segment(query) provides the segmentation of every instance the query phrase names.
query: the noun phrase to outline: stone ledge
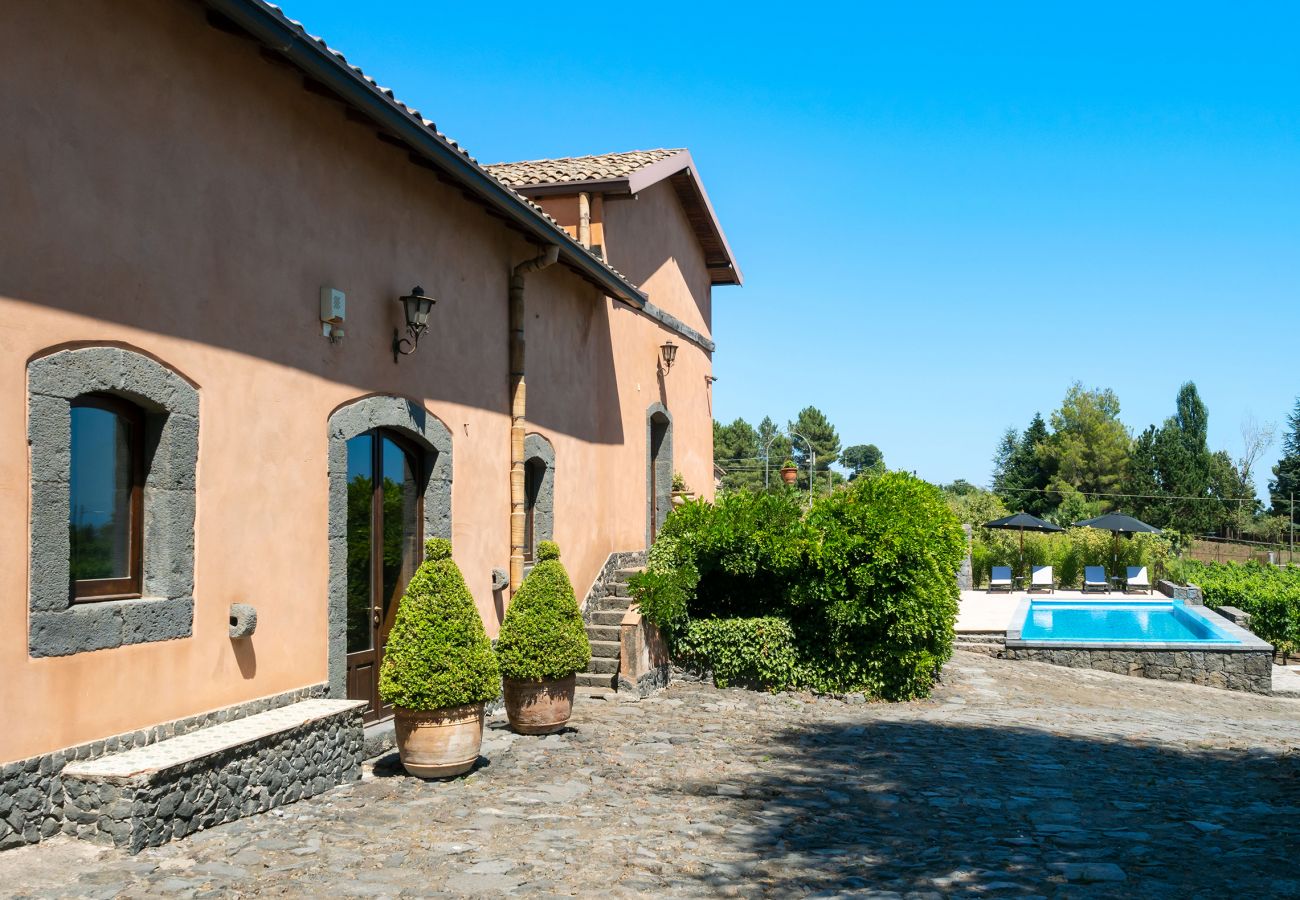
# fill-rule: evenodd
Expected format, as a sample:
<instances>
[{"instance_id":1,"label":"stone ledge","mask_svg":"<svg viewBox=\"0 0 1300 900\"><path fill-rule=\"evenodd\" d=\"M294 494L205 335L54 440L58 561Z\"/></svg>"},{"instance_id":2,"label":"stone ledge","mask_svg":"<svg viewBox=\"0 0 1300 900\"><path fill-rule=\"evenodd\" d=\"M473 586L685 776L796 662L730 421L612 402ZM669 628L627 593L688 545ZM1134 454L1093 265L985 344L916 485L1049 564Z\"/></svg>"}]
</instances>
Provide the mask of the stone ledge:
<instances>
[{"instance_id":1,"label":"stone ledge","mask_svg":"<svg viewBox=\"0 0 1300 900\"><path fill-rule=\"evenodd\" d=\"M94 760L73 763L64 768L64 777L110 779L127 779L142 775L149 776L234 748L325 719L363 708L366 701L311 699L206 728L145 746L107 755Z\"/></svg>"}]
</instances>

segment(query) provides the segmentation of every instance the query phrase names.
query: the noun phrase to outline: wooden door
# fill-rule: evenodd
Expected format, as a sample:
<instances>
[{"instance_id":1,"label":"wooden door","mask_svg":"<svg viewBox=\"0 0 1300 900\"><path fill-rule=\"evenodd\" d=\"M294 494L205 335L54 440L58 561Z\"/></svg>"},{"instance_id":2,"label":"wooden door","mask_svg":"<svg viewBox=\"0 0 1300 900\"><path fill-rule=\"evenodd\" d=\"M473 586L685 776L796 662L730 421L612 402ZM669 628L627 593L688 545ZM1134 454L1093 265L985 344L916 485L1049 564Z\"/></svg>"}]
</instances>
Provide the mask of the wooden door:
<instances>
[{"instance_id":1,"label":"wooden door","mask_svg":"<svg viewBox=\"0 0 1300 900\"><path fill-rule=\"evenodd\" d=\"M402 595L421 558L422 510L418 451L399 436L381 429L357 436L348 442L347 615L347 686L349 699L365 700L368 704L363 717L369 722L389 717L393 710L378 697L379 670L383 659L383 650Z\"/></svg>"}]
</instances>

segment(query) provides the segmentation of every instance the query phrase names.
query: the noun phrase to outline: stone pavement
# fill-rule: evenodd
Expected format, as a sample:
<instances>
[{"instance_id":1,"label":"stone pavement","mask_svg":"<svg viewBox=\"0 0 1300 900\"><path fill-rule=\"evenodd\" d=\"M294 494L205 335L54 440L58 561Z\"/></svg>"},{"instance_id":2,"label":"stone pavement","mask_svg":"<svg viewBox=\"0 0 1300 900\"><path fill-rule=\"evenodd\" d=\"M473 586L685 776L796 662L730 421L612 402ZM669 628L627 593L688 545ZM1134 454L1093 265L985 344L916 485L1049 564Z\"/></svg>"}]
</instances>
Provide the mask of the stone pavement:
<instances>
[{"instance_id":1,"label":"stone pavement","mask_svg":"<svg viewBox=\"0 0 1300 900\"><path fill-rule=\"evenodd\" d=\"M750 692L676 683L667 692L640 702L581 699L572 731L544 738L514 737L494 718L485 741L487 761L471 777L446 783L421 783L382 763L363 781L264 815L236 822L133 856L64 839L0 854L0 892L22 897L222 897L233 896L350 897L464 895L600 896L1153 897L1295 896L1300 890L1300 702L958 653L931 701L891 705Z\"/></svg>"}]
</instances>

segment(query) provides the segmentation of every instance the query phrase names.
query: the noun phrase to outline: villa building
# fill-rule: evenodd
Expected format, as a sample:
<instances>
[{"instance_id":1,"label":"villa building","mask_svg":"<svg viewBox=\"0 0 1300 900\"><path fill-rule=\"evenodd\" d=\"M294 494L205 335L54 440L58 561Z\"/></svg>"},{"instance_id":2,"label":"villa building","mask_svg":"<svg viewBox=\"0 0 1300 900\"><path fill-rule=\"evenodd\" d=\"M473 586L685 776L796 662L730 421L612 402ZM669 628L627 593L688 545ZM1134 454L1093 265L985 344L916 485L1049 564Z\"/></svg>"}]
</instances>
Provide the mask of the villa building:
<instances>
[{"instance_id":1,"label":"villa building","mask_svg":"<svg viewBox=\"0 0 1300 900\"><path fill-rule=\"evenodd\" d=\"M320 699L352 699L367 722L384 718L375 678L396 603L428 536L448 536L490 634L494 634L538 540L556 539L580 597L612 563L646 547L669 509L674 472L698 495L713 495L711 288L742 279L688 151L660 150L483 167L421 115L263 0L10 0L0 6L0 312L0 620L0 849L66 832L136 847L183 832L164 822L122 824L73 799L71 762L88 785L116 749L149 746L195 729ZM224 819L220 810L185 831Z\"/></svg>"}]
</instances>

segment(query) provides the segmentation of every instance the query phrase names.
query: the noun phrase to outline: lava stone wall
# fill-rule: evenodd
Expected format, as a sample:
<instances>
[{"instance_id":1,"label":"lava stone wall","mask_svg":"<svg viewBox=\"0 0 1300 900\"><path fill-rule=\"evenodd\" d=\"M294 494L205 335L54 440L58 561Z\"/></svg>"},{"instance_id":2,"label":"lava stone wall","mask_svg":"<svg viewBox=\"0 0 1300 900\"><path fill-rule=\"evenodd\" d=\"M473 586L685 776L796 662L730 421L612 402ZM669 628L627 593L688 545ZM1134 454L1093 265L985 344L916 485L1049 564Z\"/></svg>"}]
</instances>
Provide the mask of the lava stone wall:
<instances>
[{"instance_id":1,"label":"lava stone wall","mask_svg":"<svg viewBox=\"0 0 1300 900\"><path fill-rule=\"evenodd\" d=\"M234 720L308 699L324 696L326 686L322 684L237 705L64 749L0 766L0 850L38 842L59 833L76 834L82 824L64 813L68 802L62 774L64 768L69 762L96 759L106 754L148 745L206 727Z\"/></svg>"},{"instance_id":2,"label":"lava stone wall","mask_svg":"<svg viewBox=\"0 0 1300 900\"><path fill-rule=\"evenodd\" d=\"M65 778L65 816L79 838L113 845L133 853L217 825L316 795L340 784L359 779L362 756L362 714L359 708L149 775L129 779L89 780Z\"/></svg>"},{"instance_id":3,"label":"lava stone wall","mask_svg":"<svg viewBox=\"0 0 1300 900\"><path fill-rule=\"evenodd\" d=\"M1008 647L1002 655L1009 659L1027 659L1069 667L1083 668L1168 681L1184 682L1226 689L1269 695L1272 690L1272 651L1221 652L1205 651L1037 648L1020 648Z\"/></svg>"}]
</instances>

